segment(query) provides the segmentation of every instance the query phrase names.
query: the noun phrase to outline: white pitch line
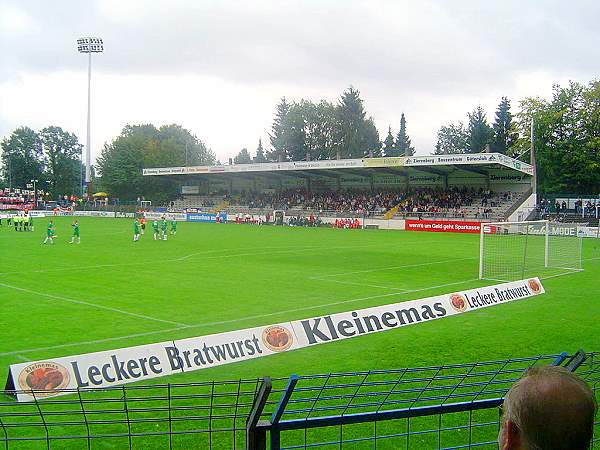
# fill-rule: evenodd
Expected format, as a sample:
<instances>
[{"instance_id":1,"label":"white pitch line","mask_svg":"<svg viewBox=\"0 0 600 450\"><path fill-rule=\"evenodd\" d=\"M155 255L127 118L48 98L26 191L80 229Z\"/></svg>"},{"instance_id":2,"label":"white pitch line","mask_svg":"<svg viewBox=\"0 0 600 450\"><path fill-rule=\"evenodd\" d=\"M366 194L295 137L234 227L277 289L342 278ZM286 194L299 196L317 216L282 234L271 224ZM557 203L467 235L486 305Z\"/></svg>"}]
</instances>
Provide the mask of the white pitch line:
<instances>
[{"instance_id":1,"label":"white pitch line","mask_svg":"<svg viewBox=\"0 0 600 450\"><path fill-rule=\"evenodd\" d=\"M562 276L575 274L581 272L581 270L575 270L577 271L564 272L557 274L544 277L540 277L541 280L545 280L555 278Z\"/></svg>"},{"instance_id":2,"label":"white pitch line","mask_svg":"<svg viewBox=\"0 0 600 450\"><path fill-rule=\"evenodd\" d=\"M21 353L27 353L73 347L84 345L90 345L109 342L135 338L176 331L186 329L191 327L186 326L184 327L180 327L154 331L114 337L86 341L74 342L63 344L59 344L51 346L40 347L16 351L0 353L0 357L17 355Z\"/></svg>"},{"instance_id":3,"label":"white pitch line","mask_svg":"<svg viewBox=\"0 0 600 450\"><path fill-rule=\"evenodd\" d=\"M143 319L185 327L189 327L189 325L177 322L156 318L149 316L126 311L119 309L93 303L45 293L3 283L0 283L0 287L2 287L32 294L62 301L70 303L88 306L109 311Z\"/></svg>"},{"instance_id":4,"label":"white pitch line","mask_svg":"<svg viewBox=\"0 0 600 450\"><path fill-rule=\"evenodd\" d=\"M0 353L0 357L9 356L26 353L73 347L83 345L90 345L159 334L169 333L175 331L186 329L195 329L218 325L237 323L250 320L259 319L291 313L306 311L326 307L357 302L361 301L394 296L401 296L406 294L426 291L443 287L478 281L478 278L471 279L422 288L409 290L402 292L398 292L358 298L344 300L298 308L283 310L275 312L221 321L190 325L174 328L134 334L117 337L55 345L51 346L19 350L11 352Z\"/></svg>"},{"instance_id":5,"label":"white pitch line","mask_svg":"<svg viewBox=\"0 0 600 450\"><path fill-rule=\"evenodd\" d=\"M203 259L212 259L233 258L249 256L254 256L289 253L295 253L314 250L321 251L327 251L339 249L346 249L350 246L327 247L319 246L314 246L310 247L273 247L273 249L282 249L281 251L255 252L251 252L223 255L208 256ZM85 266L66 267L49 269L45 269L24 271L0 272L0 276L7 275L31 273L46 273L60 271L70 271L129 266L148 265L148 261L140 261L140 262L109 264L104 264ZM157 262L176 262L183 261L188 258L202 254L216 253L217 252L221 253L234 250L243 250L241 249L218 249L195 253L182 257L165 259ZM359 246L351 246L351 248L361 248L374 246L378 244L370 244ZM255 249L254 247L247 250Z\"/></svg>"},{"instance_id":6,"label":"white pitch line","mask_svg":"<svg viewBox=\"0 0 600 450\"><path fill-rule=\"evenodd\" d=\"M29 362L31 360L22 355L18 354L14 355L20 360L25 362Z\"/></svg>"},{"instance_id":7,"label":"white pitch line","mask_svg":"<svg viewBox=\"0 0 600 450\"><path fill-rule=\"evenodd\" d=\"M418 267L441 264L452 262L468 260L479 259L474 257L468 257L466 258L458 258L422 263L407 265L395 266L372 269L368 269L356 271L324 275L314 277L310 277L310 279L321 279L327 277L333 277L349 275L361 273L368 273L381 271L388 270L408 268Z\"/></svg>"},{"instance_id":8,"label":"white pitch line","mask_svg":"<svg viewBox=\"0 0 600 450\"><path fill-rule=\"evenodd\" d=\"M396 288L392 287L369 284L354 282L337 280L324 278L308 278L313 281L330 282L341 284L350 285L354 285L364 287L370 287L374 288L391 290L403 292L407 289Z\"/></svg>"}]
</instances>

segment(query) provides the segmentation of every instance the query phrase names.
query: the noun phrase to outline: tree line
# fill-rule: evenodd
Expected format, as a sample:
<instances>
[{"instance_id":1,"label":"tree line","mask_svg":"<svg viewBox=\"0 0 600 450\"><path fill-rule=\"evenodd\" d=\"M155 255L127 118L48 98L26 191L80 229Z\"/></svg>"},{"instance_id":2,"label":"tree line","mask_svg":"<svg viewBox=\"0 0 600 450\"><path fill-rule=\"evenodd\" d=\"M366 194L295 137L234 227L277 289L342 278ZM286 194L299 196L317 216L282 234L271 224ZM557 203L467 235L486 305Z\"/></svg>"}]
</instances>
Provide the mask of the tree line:
<instances>
[{"instance_id":1,"label":"tree line","mask_svg":"<svg viewBox=\"0 0 600 450\"><path fill-rule=\"evenodd\" d=\"M81 160L82 145L78 141L76 135L56 126L49 126L37 131L25 126L16 129L0 143L2 151L0 159L2 163L1 172L3 184L9 187L24 188L36 179L37 188L51 193L52 195L80 193L85 170Z\"/></svg>"},{"instance_id":2,"label":"tree line","mask_svg":"<svg viewBox=\"0 0 600 450\"><path fill-rule=\"evenodd\" d=\"M317 103L302 99L298 102L288 102L284 96L276 107L273 123L269 134L271 149L265 150L260 139L254 158L245 147L233 158L236 163L337 159L388 156L410 156L414 154L414 148L407 133L406 118L402 112L398 134L394 138L390 126L385 141L381 142L373 117L367 115L363 100L358 90L351 86L341 96L335 104L327 100L322 100Z\"/></svg>"},{"instance_id":3,"label":"tree line","mask_svg":"<svg viewBox=\"0 0 600 450\"><path fill-rule=\"evenodd\" d=\"M554 86L551 99L525 98L518 103L518 111L513 116L510 100L505 97L501 99L495 112L493 123L489 123L484 109L479 105L466 115L466 120L445 124L438 131L434 154L471 153L495 151L529 161L531 126L533 120L533 133L537 157L539 189L543 193L600 193L600 81L593 81L585 85L571 81L568 86ZM326 100L289 102L284 96L277 104L269 136L270 148L265 147L260 139L253 155L245 147L232 160L237 164L256 162L308 160L414 155L415 150L407 131L407 120L402 112L397 133L389 126L386 138L381 141L372 117L368 115L359 91L350 86L335 103ZM159 201L176 196L178 183L167 177L142 177L142 168L193 165L209 165L217 162L214 153L193 133L176 124L157 127L151 124L126 125L120 135L105 145L95 165L98 175L95 187L123 199L133 199L142 196ZM24 188L34 178L54 194L79 194L83 167L80 160L82 147L75 135L55 126L49 126L37 132L27 127L19 127L1 142L1 184Z\"/></svg>"},{"instance_id":4,"label":"tree line","mask_svg":"<svg viewBox=\"0 0 600 450\"><path fill-rule=\"evenodd\" d=\"M478 153L490 151L505 154L512 154L518 138L517 125L513 120L509 98L503 97L500 102L496 111L494 121L491 126L487 120L486 113L481 105L477 106L473 111L467 114L467 125L460 121L442 126L437 133L437 142L433 154Z\"/></svg>"},{"instance_id":5,"label":"tree line","mask_svg":"<svg viewBox=\"0 0 600 450\"><path fill-rule=\"evenodd\" d=\"M106 144L95 164L101 176L101 187L112 195L122 199L133 199L143 197L161 202L174 198L178 195L178 182L169 177L145 177L141 174L144 168L155 167L173 167L203 165L212 165L217 161L213 152L197 137L188 130L176 124L162 126L158 128L151 124L125 126L120 135L110 143Z\"/></svg>"}]
</instances>

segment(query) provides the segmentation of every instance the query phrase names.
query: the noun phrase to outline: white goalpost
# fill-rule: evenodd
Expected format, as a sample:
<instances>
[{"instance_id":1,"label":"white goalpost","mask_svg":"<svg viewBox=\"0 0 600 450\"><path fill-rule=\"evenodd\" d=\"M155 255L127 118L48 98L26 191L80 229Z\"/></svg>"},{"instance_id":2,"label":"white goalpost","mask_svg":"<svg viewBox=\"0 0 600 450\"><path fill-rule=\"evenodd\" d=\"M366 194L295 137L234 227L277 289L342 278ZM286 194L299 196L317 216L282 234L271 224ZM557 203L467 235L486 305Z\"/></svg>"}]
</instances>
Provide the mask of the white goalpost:
<instances>
[{"instance_id":1,"label":"white goalpost","mask_svg":"<svg viewBox=\"0 0 600 450\"><path fill-rule=\"evenodd\" d=\"M582 239L578 224L556 223L545 220L539 221L483 223L480 232L480 255L479 278L500 281L509 281L536 276L543 278L553 277L582 270Z\"/></svg>"}]
</instances>

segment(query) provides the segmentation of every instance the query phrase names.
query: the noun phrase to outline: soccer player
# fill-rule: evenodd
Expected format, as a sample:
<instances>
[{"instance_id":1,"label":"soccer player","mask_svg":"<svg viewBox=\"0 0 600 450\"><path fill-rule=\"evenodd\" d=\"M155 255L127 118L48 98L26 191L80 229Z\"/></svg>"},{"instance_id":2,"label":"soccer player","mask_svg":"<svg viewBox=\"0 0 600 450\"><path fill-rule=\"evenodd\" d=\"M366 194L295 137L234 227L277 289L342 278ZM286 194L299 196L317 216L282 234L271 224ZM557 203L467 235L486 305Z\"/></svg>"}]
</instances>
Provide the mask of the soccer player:
<instances>
[{"instance_id":1,"label":"soccer player","mask_svg":"<svg viewBox=\"0 0 600 450\"><path fill-rule=\"evenodd\" d=\"M173 217L171 221L171 233L172 235L176 235L177 229L177 222L174 217Z\"/></svg>"},{"instance_id":2,"label":"soccer player","mask_svg":"<svg viewBox=\"0 0 600 450\"><path fill-rule=\"evenodd\" d=\"M144 235L145 231L146 220L143 214L140 220L141 230L141 234Z\"/></svg>"},{"instance_id":3,"label":"soccer player","mask_svg":"<svg viewBox=\"0 0 600 450\"><path fill-rule=\"evenodd\" d=\"M161 232L162 240L167 240L167 229L168 225L165 216L162 217L161 226Z\"/></svg>"},{"instance_id":4,"label":"soccer player","mask_svg":"<svg viewBox=\"0 0 600 450\"><path fill-rule=\"evenodd\" d=\"M155 219L152 224L153 232L153 236L154 240L156 240L158 239L159 231L159 225L157 220Z\"/></svg>"},{"instance_id":5,"label":"soccer player","mask_svg":"<svg viewBox=\"0 0 600 450\"><path fill-rule=\"evenodd\" d=\"M134 236L133 241L136 242L139 240L140 230L140 224L138 219L136 218L135 217L134 224Z\"/></svg>"},{"instance_id":6,"label":"soccer player","mask_svg":"<svg viewBox=\"0 0 600 450\"><path fill-rule=\"evenodd\" d=\"M45 241L42 243L45 244L50 240L50 244L53 244L55 235L54 232L55 231L54 226L53 220L50 220L47 227L47 235Z\"/></svg>"},{"instance_id":7,"label":"soccer player","mask_svg":"<svg viewBox=\"0 0 600 450\"><path fill-rule=\"evenodd\" d=\"M76 237L78 245L80 242L80 236L79 225L77 220L76 220L72 223L73 233L71 239L69 243L71 244L74 243Z\"/></svg>"}]
</instances>

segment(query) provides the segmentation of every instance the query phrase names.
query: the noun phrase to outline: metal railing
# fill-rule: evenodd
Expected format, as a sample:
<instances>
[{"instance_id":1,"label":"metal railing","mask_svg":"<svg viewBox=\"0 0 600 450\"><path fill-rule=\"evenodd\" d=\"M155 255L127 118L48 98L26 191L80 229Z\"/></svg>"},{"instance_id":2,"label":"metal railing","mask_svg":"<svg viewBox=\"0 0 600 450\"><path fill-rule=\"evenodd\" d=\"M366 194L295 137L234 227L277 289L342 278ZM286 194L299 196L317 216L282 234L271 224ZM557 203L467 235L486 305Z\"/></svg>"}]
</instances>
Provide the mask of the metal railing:
<instances>
[{"instance_id":1,"label":"metal railing","mask_svg":"<svg viewBox=\"0 0 600 450\"><path fill-rule=\"evenodd\" d=\"M531 366L547 364L564 365L585 379L600 399L600 354L579 352L573 356L563 354L439 366L275 378L178 384L135 385L98 389L69 390L70 395L20 403L7 396L0 403L0 449L94 449L98 448L139 449L293 449L420 448L453 449L474 447L495 448L500 420L500 406L508 389ZM600 448L600 419L595 425L594 448Z\"/></svg>"}]
</instances>

